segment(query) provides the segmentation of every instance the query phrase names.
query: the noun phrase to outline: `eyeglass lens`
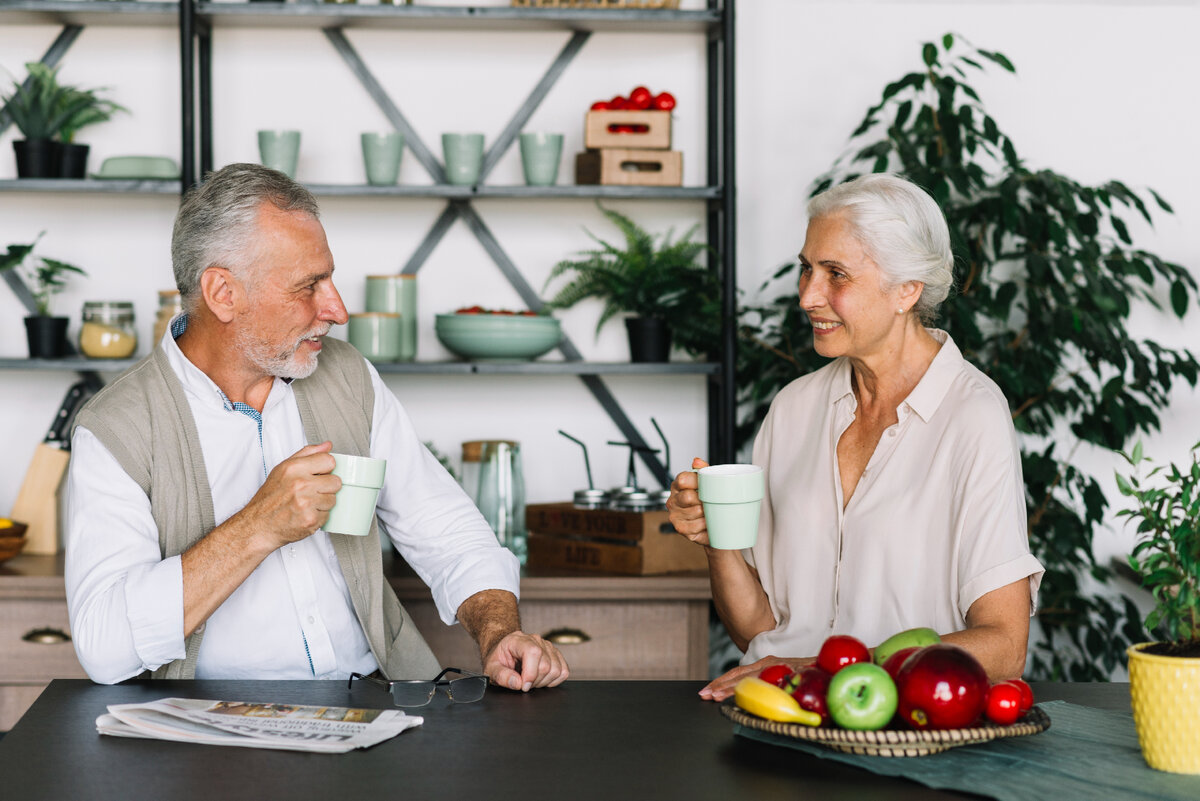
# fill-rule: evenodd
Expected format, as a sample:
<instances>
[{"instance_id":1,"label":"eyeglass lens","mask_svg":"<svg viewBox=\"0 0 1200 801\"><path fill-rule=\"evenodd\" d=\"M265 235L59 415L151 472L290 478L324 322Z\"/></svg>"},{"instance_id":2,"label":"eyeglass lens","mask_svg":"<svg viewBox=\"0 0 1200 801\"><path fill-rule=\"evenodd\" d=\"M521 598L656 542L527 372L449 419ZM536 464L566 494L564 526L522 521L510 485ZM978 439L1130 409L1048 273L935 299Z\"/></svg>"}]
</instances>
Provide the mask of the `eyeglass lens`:
<instances>
[{"instance_id":1,"label":"eyeglass lens","mask_svg":"<svg viewBox=\"0 0 1200 801\"><path fill-rule=\"evenodd\" d=\"M481 700L485 694L487 683L487 677L471 675L448 680L416 682L396 682L390 685L394 703L399 706L422 706L430 703L438 686L444 687L451 700L458 703L469 703Z\"/></svg>"}]
</instances>

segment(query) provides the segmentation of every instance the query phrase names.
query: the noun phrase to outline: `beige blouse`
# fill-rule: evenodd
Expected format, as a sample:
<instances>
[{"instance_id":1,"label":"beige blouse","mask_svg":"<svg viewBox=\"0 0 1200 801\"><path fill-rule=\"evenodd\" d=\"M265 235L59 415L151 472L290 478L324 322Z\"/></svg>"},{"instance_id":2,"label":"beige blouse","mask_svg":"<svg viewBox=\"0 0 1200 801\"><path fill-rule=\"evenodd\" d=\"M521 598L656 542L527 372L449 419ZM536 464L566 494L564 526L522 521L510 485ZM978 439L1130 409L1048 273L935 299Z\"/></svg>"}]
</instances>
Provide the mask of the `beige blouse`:
<instances>
[{"instance_id":1,"label":"beige blouse","mask_svg":"<svg viewBox=\"0 0 1200 801\"><path fill-rule=\"evenodd\" d=\"M919 383L897 410L899 422L885 430L849 502L844 506L836 450L838 440L854 418L857 402L851 390L851 364L844 357L787 385L776 397L755 441L753 462L765 468L767 483L757 544L743 554L757 568L778 625L754 638L741 662L747 664L768 655L795 657L815 656L823 640L831 634L852 634L871 648L903 629L927 625L942 634L965 629L968 609L982 595L1028 576L1032 610L1044 570L1028 548L1024 491L1019 452L1008 405L998 387L963 357L946 331L929 330L943 345Z\"/></svg>"}]
</instances>

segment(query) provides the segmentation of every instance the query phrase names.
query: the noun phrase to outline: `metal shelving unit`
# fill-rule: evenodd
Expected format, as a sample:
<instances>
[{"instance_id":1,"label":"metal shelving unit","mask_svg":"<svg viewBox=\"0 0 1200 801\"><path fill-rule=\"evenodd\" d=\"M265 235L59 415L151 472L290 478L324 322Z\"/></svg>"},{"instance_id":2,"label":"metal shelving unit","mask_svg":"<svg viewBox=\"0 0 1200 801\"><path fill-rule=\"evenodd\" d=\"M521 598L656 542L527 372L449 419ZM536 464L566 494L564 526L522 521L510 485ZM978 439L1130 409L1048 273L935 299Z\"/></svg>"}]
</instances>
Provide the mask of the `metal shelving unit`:
<instances>
[{"instance_id":1,"label":"metal shelving unit","mask_svg":"<svg viewBox=\"0 0 1200 801\"><path fill-rule=\"evenodd\" d=\"M404 273L416 274L453 223L461 218L526 304L535 311L543 305L473 205L476 200L596 199L689 200L705 204L707 240L717 255L709 266L722 276L723 294L721 345L712 362L645 364L587 362L568 338L559 347L565 360L512 363L431 362L376 365L382 373L445 374L577 375L630 442L647 448L640 455L659 481L669 483L669 476L601 379L606 375L699 374L707 378L710 455L727 462L734 458L736 265L735 260L734 129L734 0L709 0L705 10L532 8L357 5L299 2L283 4L211 2L207 0L115 2L111 0L0 0L0 23L63 25L63 30L41 60L55 66L85 25L179 27L181 82L181 180L0 180L0 192L178 194L213 167L211 49L213 32L225 28L307 28L320 30L394 127L405 134L407 147L431 176L432 184L383 187L335 184L310 185L315 195L333 197L421 198L445 202L444 209L402 268ZM707 180L704 186L670 187L575 186L534 187L485 184L485 178L593 32L622 31L684 33L707 37ZM571 37L485 155L481 184L470 187L446 185L443 167L405 118L344 35L344 29L363 28L571 32ZM120 370L134 362L72 358L63 360L0 359L0 369ZM28 290L11 275L4 278L27 306ZM0 108L0 132L7 128L8 118Z\"/></svg>"}]
</instances>

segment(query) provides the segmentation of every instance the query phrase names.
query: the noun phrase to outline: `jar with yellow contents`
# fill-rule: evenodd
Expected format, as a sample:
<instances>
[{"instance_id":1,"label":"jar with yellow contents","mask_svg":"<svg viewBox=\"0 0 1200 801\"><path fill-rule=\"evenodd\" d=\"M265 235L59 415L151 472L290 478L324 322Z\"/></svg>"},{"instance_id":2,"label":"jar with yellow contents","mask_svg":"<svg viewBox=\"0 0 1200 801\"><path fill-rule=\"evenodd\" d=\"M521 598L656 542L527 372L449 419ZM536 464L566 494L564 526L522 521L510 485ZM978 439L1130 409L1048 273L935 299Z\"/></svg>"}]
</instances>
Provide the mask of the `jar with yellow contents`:
<instances>
[{"instance_id":1,"label":"jar with yellow contents","mask_svg":"<svg viewBox=\"0 0 1200 801\"><path fill-rule=\"evenodd\" d=\"M134 310L132 301L87 301L83 306L80 336L80 352L90 358L127 358L135 352L137 345L137 335L134 323Z\"/></svg>"}]
</instances>

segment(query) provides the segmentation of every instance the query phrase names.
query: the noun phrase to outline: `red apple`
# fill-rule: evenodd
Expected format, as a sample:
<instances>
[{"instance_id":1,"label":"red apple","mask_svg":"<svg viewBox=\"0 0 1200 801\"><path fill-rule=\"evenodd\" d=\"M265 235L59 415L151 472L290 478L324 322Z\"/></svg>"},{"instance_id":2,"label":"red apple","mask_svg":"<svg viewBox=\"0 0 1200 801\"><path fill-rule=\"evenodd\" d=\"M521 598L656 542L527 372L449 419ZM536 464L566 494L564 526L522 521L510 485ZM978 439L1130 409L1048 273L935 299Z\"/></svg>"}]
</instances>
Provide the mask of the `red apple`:
<instances>
[{"instance_id":1,"label":"red apple","mask_svg":"<svg viewBox=\"0 0 1200 801\"><path fill-rule=\"evenodd\" d=\"M853 636L845 635L832 635L825 640L820 649L817 658L817 664L824 670L832 675L848 665L871 661L869 650L862 642Z\"/></svg>"},{"instance_id":2,"label":"red apple","mask_svg":"<svg viewBox=\"0 0 1200 801\"><path fill-rule=\"evenodd\" d=\"M920 650L922 646L912 646L898 650L891 655L883 662L882 666L895 682L899 671L908 657Z\"/></svg>"},{"instance_id":3,"label":"red apple","mask_svg":"<svg viewBox=\"0 0 1200 801\"><path fill-rule=\"evenodd\" d=\"M799 704L801 708L819 714L821 718L821 725L827 725L829 720L829 711L827 701L827 696L831 675L817 665L809 665L804 667L793 676L785 687Z\"/></svg>"},{"instance_id":4,"label":"red apple","mask_svg":"<svg viewBox=\"0 0 1200 801\"><path fill-rule=\"evenodd\" d=\"M766 667L760 672L758 677L766 682L782 688L793 675L792 669L786 664L777 664Z\"/></svg>"},{"instance_id":5,"label":"red apple","mask_svg":"<svg viewBox=\"0 0 1200 801\"><path fill-rule=\"evenodd\" d=\"M958 646L942 643L925 647L909 657L898 672L896 680L899 692L899 715L909 726L919 729L946 729L966 727L977 722L986 705L989 683L985 670L971 654Z\"/></svg>"}]
</instances>

